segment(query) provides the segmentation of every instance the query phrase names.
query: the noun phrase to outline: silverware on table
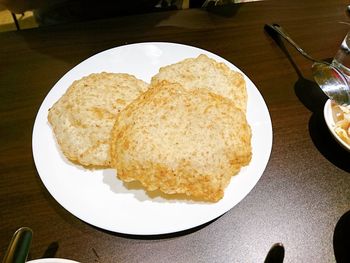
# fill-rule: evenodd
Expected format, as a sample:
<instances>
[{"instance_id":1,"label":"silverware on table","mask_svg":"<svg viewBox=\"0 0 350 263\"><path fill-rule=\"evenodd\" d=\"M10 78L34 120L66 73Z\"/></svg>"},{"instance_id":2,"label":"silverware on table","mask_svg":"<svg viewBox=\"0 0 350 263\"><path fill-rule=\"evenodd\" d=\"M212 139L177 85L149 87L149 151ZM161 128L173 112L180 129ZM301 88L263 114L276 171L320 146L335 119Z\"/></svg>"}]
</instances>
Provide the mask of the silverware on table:
<instances>
[{"instance_id":1,"label":"silverware on table","mask_svg":"<svg viewBox=\"0 0 350 263\"><path fill-rule=\"evenodd\" d=\"M325 94L331 99L340 105L347 104L345 105L350 105L350 89L349 84L345 75L336 67L331 63L321 60L316 59L311 56L302 49L287 33L280 25L276 24L266 24L265 29L270 32L272 31L277 33L293 46L299 53L309 60L313 62L312 69L313 76L315 81L320 87Z\"/></svg>"},{"instance_id":2,"label":"silverware on table","mask_svg":"<svg viewBox=\"0 0 350 263\"><path fill-rule=\"evenodd\" d=\"M10 242L9 246L5 255L3 259L2 263L22 263L26 262L26 261L31 243L33 232L29 227L20 227L14 234Z\"/></svg>"},{"instance_id":3,"label":"silverware on table","mask_svg":"<svg viewBox=\"0 0 350 263\"><path fill-rule=\"evenodd\" d=\"M264 263L282 263L284 259L284 256L285 252L284 247L282 243L275 243L270 249L265 259Z\"/></svg>"}]
</instances>

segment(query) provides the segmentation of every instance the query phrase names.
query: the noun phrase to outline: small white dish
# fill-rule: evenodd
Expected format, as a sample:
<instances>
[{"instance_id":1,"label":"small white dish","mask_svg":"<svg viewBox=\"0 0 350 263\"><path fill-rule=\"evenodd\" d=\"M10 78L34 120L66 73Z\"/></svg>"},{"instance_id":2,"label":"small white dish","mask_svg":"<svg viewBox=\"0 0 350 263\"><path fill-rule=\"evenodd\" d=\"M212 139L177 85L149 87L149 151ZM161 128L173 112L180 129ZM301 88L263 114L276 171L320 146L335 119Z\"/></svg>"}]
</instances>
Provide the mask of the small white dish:
<instances>
[{"instance_id":1,"label":"small white dish","mask_svg":"<svg viewBox=\"0 0 350 263\"><path fill-rule=\"evenodd\" d=\"M73 260L58 258L43 258L41 259L37 259L29 261L26 262L28 263L80 263L78 262Z\"/></svg>"},{"instance_id":2,"label":"small white dish","mask_svg":"<svg viewBox=\"0 0 350 263\"><path fill-rule=\"evenodd\" d=\"M324 118L328 128L335 139L342 147L348 151L350 151L350 145L347 144L335 131L335 121L332 107L332 103L330 99L328 100L327 100L324 106Z\"/></svg>"}]
</instances>

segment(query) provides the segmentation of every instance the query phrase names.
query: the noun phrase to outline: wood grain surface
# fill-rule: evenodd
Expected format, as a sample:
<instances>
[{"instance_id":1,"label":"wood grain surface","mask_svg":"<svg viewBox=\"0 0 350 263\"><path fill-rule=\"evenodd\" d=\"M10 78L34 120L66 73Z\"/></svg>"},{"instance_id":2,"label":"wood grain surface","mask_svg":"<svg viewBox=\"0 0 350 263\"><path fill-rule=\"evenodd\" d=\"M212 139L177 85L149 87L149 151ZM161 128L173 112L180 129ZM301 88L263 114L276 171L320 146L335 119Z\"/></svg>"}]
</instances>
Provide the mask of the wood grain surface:
<instances>
[{"instance_id":1,"label":"wood grain surface","mask_svg":"<svg viewBox=\"0 0 350 263\"><path fill-rule=\"evenodd\" d=\"M325 97L312 79L310 62L306 60L287 44L278 45L264 30L265 23L280 23L304 49L317 58L324 59L332 58L350 26L338 22L350 22L346 9L349 2L344 0L268 0L213 8L209 10L192 9L155 13L18 31L0 34L0 254L2 259L14 231L21 226L29 226L35 231L29 258L33 259L50 256L68 258L83 262L263 262L270 247L277 242L282 242L286 248L285 262L348 262L350 242L349 221L350 199L350 154L338 145L327 130L322 113ZM33 161L31 143L34 120L41 103L54 84L71 68L88 57L106 49L126 44L145 41L165 41L191 45L211 51L233 63L249 76L264 97L270 111L273 127L273 146L270 159L262 178L248 196L226 214L203 226L180 233L163 236L131 236L108 232L82 222L63 208L52 198L40 180Z\"/></svg>"}]
</instances>

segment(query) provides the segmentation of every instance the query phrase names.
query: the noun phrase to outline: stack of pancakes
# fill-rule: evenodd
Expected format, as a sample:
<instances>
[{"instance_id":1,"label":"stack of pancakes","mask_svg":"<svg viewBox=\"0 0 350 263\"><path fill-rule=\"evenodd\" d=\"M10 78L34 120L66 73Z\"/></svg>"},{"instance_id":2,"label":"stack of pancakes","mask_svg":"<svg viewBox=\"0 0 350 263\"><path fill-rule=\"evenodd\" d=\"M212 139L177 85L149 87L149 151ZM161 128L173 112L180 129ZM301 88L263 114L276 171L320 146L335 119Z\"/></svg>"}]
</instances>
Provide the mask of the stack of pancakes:
<instances>
[{"instance_id":1,"label":"stack of pancakes","mask_svg":"<svg viewBox=\"0 0 350 263\"><path fill-rule=\"evenodd\" d=\"M160 68L159 73L154 76L149 84L128 74L116 73L95 73L74 82L49 111L48 118L61 149L65 156L73 162L91 168L115 168L120 179L126 182L139 181L148 191L159 190L167 194L185 194L193 199L214 202L223 198L225 188L229 184L231 177L239 172L241 168L249 163L251 158L251 130L246 118L247 93L243 76L239 73L231 70L224 64L211 59L204 55L198 57L186 59L177 63Z\"/></svg>"}]
</instances>

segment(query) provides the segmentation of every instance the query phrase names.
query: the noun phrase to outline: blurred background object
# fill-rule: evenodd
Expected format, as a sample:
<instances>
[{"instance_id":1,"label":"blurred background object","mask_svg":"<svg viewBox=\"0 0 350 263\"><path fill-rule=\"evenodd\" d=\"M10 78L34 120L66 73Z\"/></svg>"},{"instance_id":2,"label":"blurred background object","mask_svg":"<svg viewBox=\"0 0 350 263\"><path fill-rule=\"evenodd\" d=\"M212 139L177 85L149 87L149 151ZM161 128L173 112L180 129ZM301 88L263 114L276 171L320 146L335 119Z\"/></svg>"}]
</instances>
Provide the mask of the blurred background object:
<instances>
[{"instance_id":1,"label":"blurred background object","mask_svg":"<svg viewBox=\"0 0 350 263\"><path fill-rule=\"evenodd\" d=\"M52 0L48 1L42 0L0 0L0 32L17 30L72 22L92 20L117 16L129 15L142 13L164 11L177 9L200 8L204 8L212 6L219 6L245 2L260 1L258 0L145 0L123 1L110 1L102 0L98 1L82 0Z\"/></svg>"},{"instance_id":2,"label":"blurred background object","mask_svg":"<svg viewBox=\"0 0 350 263\"><path fill-rule=\"evenodd\" d=\"M31 11L27 11L22 14L17 14L11 13L7 8L1 5L0 6L0 32L3 32L17 30L15 21L13 16L15 16L16 20L17 21L20 28L23 29L37 27L38 25L35 20L33 16L33 12Z\"/></svg>"}]
</instances>

